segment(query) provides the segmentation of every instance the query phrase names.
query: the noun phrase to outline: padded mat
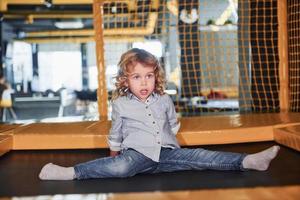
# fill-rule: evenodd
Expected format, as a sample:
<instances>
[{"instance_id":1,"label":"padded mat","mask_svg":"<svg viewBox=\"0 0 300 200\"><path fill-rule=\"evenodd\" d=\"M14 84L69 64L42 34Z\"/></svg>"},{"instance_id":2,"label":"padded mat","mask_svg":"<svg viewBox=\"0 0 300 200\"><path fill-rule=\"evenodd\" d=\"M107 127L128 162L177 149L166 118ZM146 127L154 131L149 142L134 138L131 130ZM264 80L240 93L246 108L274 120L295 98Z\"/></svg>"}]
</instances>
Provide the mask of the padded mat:
<instances>
[{"instance_id":1,"label":"padded mat","mask_svg":"<svg viewBox=\"0 0 300 200\"><path fill-rule=\"evenodd\" d=\"M166 191L204 189L241 188L247 187L270 186L300 185L300 153L287 147L282 146L281 150L277 158L273 161L269 170L264 172L252 171L245 172L227 171L213 171L209 170L203 171L189 171L166 173L151 175L138 175L130 178L98 179L78 181L39 181L38 174L41 168L45 163L50 162L66 166L70 166L75 164L104 156L108 154L108 149L88 150L55 150L33 151L12 151L0 157L0 196L23 196L40 195L63 194L111 193L112 192L130 192L153 191ZM256 143L223 145L201 146L208 149L238 152L254 153L276 144L273 142Z\"/></svg>"}]
</instances>

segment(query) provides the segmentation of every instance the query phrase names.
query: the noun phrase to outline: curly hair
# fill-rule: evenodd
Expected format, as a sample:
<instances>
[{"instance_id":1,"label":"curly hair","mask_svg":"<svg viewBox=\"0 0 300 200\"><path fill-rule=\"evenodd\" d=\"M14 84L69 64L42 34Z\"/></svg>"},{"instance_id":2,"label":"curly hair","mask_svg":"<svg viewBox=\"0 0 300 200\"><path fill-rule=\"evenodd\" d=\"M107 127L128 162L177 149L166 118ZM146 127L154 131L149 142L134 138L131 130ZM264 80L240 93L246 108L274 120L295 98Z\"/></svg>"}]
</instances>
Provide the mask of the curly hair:
<instances>
[{"instance_id":1,"label":"curly hair","mask_svg":"<svg viewBox=\"0 0 300 200\"><path fill-rule=\"evenodd\" d=\"M154 90L157 94L162 95L164 94L165 84L166 82L164 72L158 60L155 56L148 52L142 49L136 48L132 48L123 54L118 64L119 68L118 73L116 77L116 82L115 84L116 88L113 92L112 96L112 100L116 100L118 97L127 95L129 89L127 88L126 84L129 73L136 65L138 63L142 64L145 67L153 67L154 69L155 81L155 86Z\"/></svg>"}]
</instances>

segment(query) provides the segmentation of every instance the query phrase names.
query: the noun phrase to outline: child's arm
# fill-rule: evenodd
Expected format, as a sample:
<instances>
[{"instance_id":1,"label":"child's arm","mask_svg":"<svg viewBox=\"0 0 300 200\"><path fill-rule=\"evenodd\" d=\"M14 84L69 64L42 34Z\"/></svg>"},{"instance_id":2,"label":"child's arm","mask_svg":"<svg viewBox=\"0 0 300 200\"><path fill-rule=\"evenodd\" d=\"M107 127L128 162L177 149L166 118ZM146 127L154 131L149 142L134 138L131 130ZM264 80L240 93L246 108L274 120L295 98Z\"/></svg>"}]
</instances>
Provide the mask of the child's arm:
<instances>
[{"instance_id":1,"label":"child's arm","mask_svg":"<svg viewBox=\"0 0 300 200\"><path fill-rule=\"evenodd\" d=\"M176 112L174 104L171 98L168 95L168 105L167 114L170 126L173 133L175 135L177 134L180 127L180 122L178 121Z\"/></svg>"},{"instance_id":2,"label":"child's arm","mask_svg":"<svg viewBox=\"0 0 300 200\"><path fill-rule=\"evenodd\" d=\"M121 150L122 136L121 127L122 129L122 119L120 116L119 110L117 105L113 103L112 106L112 124L109 135L108 139L108 143L110 148L110 156L114 156L118 155L120 150Z\"/></svg>"}]
</instances>

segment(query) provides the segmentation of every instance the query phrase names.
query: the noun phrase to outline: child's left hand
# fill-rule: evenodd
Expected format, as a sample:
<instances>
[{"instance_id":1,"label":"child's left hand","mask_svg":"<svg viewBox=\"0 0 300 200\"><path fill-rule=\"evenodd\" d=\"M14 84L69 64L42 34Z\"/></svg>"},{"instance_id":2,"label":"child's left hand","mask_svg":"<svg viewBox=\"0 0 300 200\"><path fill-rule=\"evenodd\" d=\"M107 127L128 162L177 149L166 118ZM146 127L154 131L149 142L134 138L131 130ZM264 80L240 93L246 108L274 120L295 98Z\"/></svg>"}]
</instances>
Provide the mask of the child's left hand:
<instances>
[{"instance_id":1,"label":"child's left hand","mask_svg":"<svg viewBox=\"0 0 300 200\"><path fill-rule=\"evenodd\" d=\"M110 151L110 156L113 157L119 155L120 152L118 151Z\"/></svg>"}]
</instances>

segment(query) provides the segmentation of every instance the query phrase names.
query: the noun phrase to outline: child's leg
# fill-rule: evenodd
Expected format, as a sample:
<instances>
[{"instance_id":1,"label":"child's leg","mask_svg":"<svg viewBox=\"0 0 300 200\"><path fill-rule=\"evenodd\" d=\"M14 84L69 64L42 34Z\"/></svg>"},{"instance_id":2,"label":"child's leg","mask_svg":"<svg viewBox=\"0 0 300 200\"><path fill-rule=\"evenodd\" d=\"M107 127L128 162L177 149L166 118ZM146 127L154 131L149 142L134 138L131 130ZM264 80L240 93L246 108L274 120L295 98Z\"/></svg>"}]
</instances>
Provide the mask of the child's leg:
<instances>
[{"instance_id":1,"label":"child's leg","mask_svg":"<svg viewBox=\"0 0 300 200\"><path fill-rule=\"evenodd\" d=\"M252 169L262 171L267 170L272 159L274 159L278 153L278 152L280 148L279 146L273 146L263 151L253 154L247 155L243 161L242 164L245 169Z\"/></svg>"},{"instance_id":2,"label":"child's leg","mask_svg":"<svg viewBox=\"0 0 300 200\"><path fill-rule=\"evenodd\" d=\"M164 148L161 152L158 169L154 172L166 172L186 170L203 170L207 169L220 170L242 170L242 161L246 155L244 154L226 152L216 151L212 151L200 148L192 149L187 148L173 149L168 149Z\"/></svg>"},{"instance_id":3,"label":"child's leg","mask_svg":"<svg viewBox=\"0 0 300 200\"><path fill-rule=\"evenodd\" d=\"M52 163L47 163L49 164L44 165L39 175L39 178L42 180L71 180L75 179L75 172L73 167L64 167L56 165Z\"/></svg>"},{"instance_id":4,"label":"child's leg","mask_svg":"<svg viewBox=\"0 0 300 200\"><path fill-rule=\"evenodd\" d=\"M117 156L113 157L107 157L98 159L84 163L79 164L73 167L68 168L50 164L45 165L42 170L39 177L43 180L61 180L82 179L97 178L120 177L129 177L134 175L138 173L143 173L156 167L157 164L153 161L140 153L130 149L125 151L121 154ZM72 173L66 173L68 170L72 170ZM68 174L66 178L65 174Z\"/></svg>"},{"instance_id":5,"label":"child's leg","mask_svg":"<svg viewBox=\"0 0 300 200\"><path fill-rule=\"evenodd\" d=\"M181 149L162 149L160 159L159 165L154 173L161 172L167 172L185 170L202 170L206 169L221 170L242 170L249 169L262 170L259 168L253 167L253 163L250 167L249 165L244 166L244 159L247 158L246 160L251 160L250 163L256 158L259 163L267 163L263 166L268 166L270 162L277 154L278 150L273 151L272 148L256 154L252 154L248 155L244 154L227 152L215 151L211 151L200 148L196 149L189 149L183 148ZM272 153L272 156L267 156L270 152L268 151L275 152L277 153ZM272 159L263 159L262 157L266 158L267 157ZM278 147L276 146L273 148L278 149Z\"/></svg>"}]
</instances>

